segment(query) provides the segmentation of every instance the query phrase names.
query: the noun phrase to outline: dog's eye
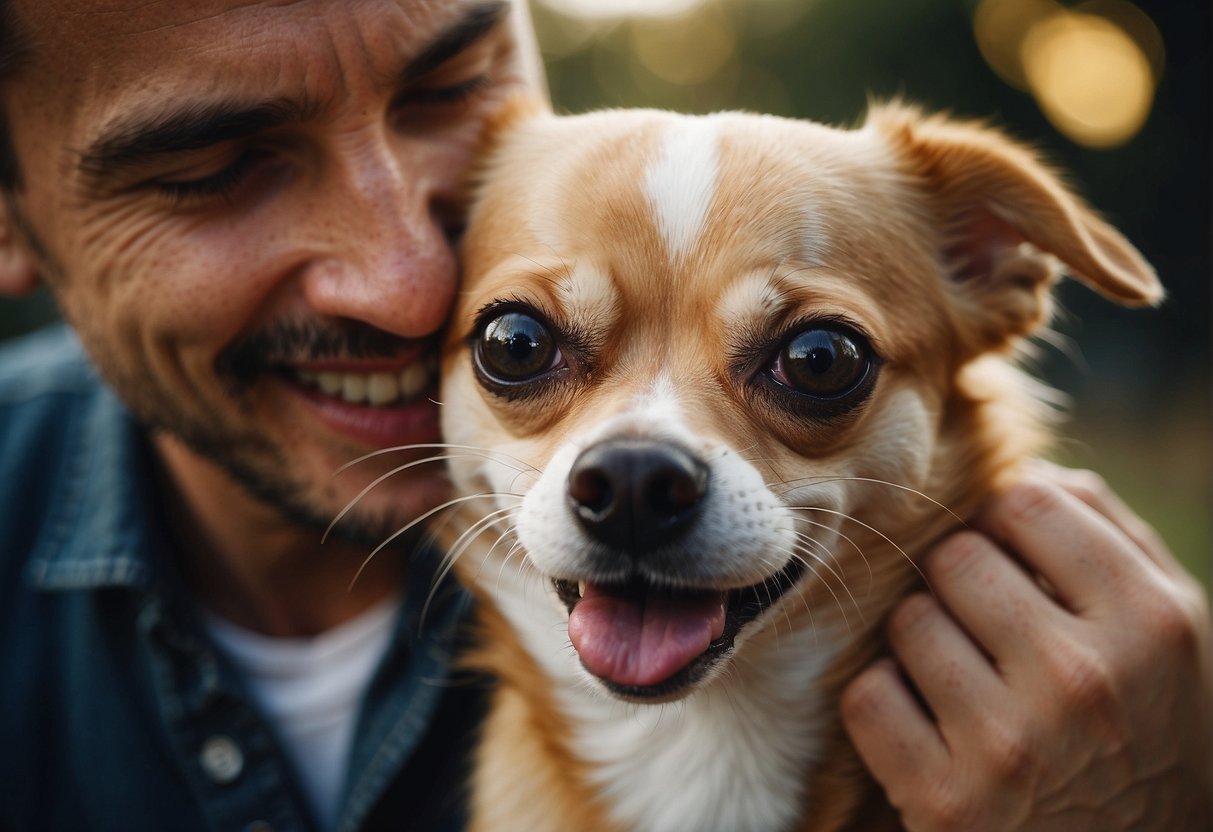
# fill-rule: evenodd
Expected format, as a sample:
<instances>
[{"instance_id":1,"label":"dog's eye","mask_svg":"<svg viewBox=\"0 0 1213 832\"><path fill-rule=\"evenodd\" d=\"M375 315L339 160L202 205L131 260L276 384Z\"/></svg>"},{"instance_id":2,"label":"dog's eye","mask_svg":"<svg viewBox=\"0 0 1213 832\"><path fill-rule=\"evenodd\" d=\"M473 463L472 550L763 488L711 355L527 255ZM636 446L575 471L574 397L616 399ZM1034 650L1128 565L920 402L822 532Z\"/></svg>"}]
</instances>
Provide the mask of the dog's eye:
<instances>
[{"instance_id":1,"label":"dog's eye","mask_svg":"<svg viewBox=\"0 0 1213 832\"><path fill-rule=\"evenodd\" d=\"M775 380L801 393L824 399L833 399L847 394L860 385L868 374L871 364L866 348L860 339L842 330L818 327L804 330L793 336L778 353L772 372Z\"/></svg>"},{"instance_id":2,"label":"dog's eye","mask_svg":"<svg viewBox=\"0 0 1213 832\"><path fill-rule=\"evenodd\" d=\"M523 312L508 312L489 321L484 327L475 349L477 363L482 372L495 382L507 384L527 381L553 368L561 356L555 338L541 322Z\"/></svg>"}]
</instances>

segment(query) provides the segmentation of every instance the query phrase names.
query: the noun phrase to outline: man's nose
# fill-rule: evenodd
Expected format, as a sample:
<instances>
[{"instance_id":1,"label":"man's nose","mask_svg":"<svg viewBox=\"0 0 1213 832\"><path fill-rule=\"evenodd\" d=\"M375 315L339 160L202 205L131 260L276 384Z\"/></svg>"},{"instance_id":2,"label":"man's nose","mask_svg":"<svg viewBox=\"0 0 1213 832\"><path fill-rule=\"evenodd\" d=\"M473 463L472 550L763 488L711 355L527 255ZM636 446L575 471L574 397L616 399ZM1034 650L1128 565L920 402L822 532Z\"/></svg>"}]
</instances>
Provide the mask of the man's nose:
<instances>
[{"instance_id":1,"label":"man's nose","mask_svg":"<svg viewBox=\"0 0 1213 832\"><path fill-rule=\"evenodd\" d=\"M317 243L304 266L303 289L309 306L320 314L359 321L405 337L421 337L432 333L446 320L456 288L457 266L453 241L459 221L452 172L435 163L435 154L424 148L409 148L404 140L364 136L336 155L310 195L313 205L306 220L314 225L311 236Z\"/></svg>"}]
</instances>

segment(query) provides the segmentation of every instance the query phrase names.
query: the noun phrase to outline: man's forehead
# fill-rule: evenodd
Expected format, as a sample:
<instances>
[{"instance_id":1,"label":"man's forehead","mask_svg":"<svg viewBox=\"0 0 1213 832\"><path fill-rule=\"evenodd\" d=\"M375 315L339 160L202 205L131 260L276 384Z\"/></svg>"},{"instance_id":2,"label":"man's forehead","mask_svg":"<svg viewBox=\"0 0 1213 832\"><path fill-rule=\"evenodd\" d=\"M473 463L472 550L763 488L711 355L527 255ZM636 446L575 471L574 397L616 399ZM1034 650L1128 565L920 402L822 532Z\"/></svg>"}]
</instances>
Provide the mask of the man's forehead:
<instances>
[{"instance_id":1,"label":"man's forehead","mask_svg":"<svg viewBox=\"0 0 1213 832\"><path fill-rule=\"evenodd\" d=\"M505 33L511 5L507 0L284 0L275 3L246 0L162 0L150 3L131 0L58 0L50 3L16 0L20 23L29 29L30 54L17 85L43 108L55 108L91 122L93 129L72 130L76 142L88 140L98 126L129 117L129 110L172 104L181 93L202 98L255 96L341 100L345 79L370 77L378 84L393 84L404 66L430 46L442 31L473 14L495 11Z\"/></svg>"},{"instance_id":2,"label":"man's forehead","mask_svg":"<svg viewBox=\"0 0 1213 832\"><path fill-rule=\"evenodd\" d=\"M31 46L54 60L63 58L62 50L74 47L89 47L102 53L103 58L120 63L122 58L139 59L130 53L132 46L158 46L151 54L170 48L183 48L195 51L243 47L260 42L270 46L278 38L294 40L311 32L340 37L342 27L348 31L358 27L391 31L397 39L422 41L426 34L468 8L485 5L510 5L510 0L344 0L338 4L324 0L206 0L141 2L130 0L8 0L15 3L20 23L31 30ZM72 57L89 58L87 54Z\"/></svg>"},{"instance_id":3,"label":"man's forehead","mask_svg":"<svg viewBox=\"0 0 1213 832\"><path fill-rule=\"evenodd\" d=\"M325 8L335 8L350 12L383 10L390 7L397 8L407 14L420 16L440 14L445 8L469 5L469 0L346 0L337 4L327 0L173 0L36 0L5 0L19 9L21 19L58 21L68 28L86 27L103 34L196 23L234 13L250 13L302 9L311 14L320 14Z\"/></svg>"}]
</instances>

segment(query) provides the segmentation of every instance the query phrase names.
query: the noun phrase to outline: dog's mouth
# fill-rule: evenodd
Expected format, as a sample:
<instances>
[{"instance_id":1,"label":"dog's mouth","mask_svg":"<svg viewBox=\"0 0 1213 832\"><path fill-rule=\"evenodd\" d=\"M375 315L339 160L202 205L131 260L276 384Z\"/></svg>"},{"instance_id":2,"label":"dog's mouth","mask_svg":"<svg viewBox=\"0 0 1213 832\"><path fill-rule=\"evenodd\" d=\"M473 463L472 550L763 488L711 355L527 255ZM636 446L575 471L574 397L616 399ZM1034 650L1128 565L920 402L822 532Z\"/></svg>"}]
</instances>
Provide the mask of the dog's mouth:
<instances>
[{"instance_id":1,"label":"dog's mouth","mask_svg":"<svg viewBox=\"0 0 1213 832\"><path fill-rule=\"evenodd\" d=\"M757 584L732 590L692 590L661 587L642 577L615 583L582 582L559 579L551 580L558 596L569 610L569 637L584 667L617 696L624 699L650 702L676 699L701 679L733 649L737 635L799 582L806 568L802 561L795 559L781 571Z\"/></svg>"}]
</instances>

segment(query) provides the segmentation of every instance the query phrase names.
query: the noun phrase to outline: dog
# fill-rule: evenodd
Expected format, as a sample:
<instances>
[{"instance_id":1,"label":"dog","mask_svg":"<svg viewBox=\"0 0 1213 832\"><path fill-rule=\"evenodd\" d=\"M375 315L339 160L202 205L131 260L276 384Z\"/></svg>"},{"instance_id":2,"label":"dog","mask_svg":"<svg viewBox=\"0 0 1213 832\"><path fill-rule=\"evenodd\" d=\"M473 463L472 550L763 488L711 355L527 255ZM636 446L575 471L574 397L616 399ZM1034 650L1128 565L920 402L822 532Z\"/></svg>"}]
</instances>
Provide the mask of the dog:
<instances>
[{"instance_id":1,"label":"dog","mask_svg":"<svg viewBox=\"0 0 1213 832\"><path fill-rule=\"evenodd\" d=\"M1163 294L1153 269L1119 233L1093 213L1031 152L985 125L926 115L899 102L875 106L853 130L752 114L683 115L638 109L559 117L534 104L517 103L492 127L462 248L464 280L443 354L443 417L452 477L469 521L446 540L458 574L478 598L482 641L467 661L496 680L470 784L472 829L676 832L895 829L898 822L848 743L836 713L842 687L882 650L882 619L901 597L923 585L915 561L1048 444L1053 410L1044 388L1018 368L1024 345L1051 317L1050 289L1064 272L1121 305L1154 304Z\"/></svg>"}]
</instances>

